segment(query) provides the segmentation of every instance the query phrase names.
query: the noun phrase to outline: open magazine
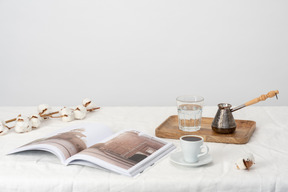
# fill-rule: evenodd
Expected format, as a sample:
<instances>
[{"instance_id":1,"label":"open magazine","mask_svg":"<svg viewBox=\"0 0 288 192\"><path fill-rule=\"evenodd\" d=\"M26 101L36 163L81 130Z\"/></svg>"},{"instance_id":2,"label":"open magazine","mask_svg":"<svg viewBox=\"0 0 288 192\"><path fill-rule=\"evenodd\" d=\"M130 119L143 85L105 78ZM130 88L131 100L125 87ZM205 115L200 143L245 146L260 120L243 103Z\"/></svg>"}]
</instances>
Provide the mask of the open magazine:
<instances>
[{"instance_id":1,"label":"open magazine","mask_svg":"<svg viewBox=\"0 0 288 192\"><path fill-rule=\"evenodd\" d=\"M150 136L135 130L126 130L113 134L111 129L101 124L95 123L87 123L85 124L76 125L62 129L44 138L36 140L13 150L8 154L12 154L24 151L33 150L39 150L51 152L57 156L64 165L69 165L73 164L84 165L94 167L99 167L113 171L128 176L134 176L140 173L148 167L152 165L159 159L167 154L175 148L173 144L152 136Z\"/></svg>"}]
</instances>

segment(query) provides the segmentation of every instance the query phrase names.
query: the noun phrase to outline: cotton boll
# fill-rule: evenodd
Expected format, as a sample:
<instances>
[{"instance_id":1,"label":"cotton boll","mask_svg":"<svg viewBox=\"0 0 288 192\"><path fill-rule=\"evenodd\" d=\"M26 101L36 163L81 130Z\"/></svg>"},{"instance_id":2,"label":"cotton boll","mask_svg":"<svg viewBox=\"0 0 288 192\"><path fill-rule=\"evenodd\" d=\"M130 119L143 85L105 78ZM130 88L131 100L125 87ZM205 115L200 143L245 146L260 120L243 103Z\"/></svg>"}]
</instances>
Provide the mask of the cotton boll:
<instances>
[{"instance_id":1,"label":"cotton boll","mask_svg":"<svg viewBox=\"0 0 288 192\"><path fill-rule=\"evenodd\" d=\"M0 122L0 136L5 135L9 130L5 125L5 123L4 122Z\"/></svg>"},{"instance_id":2,"label":"cotton boll","mask_svg":"<svg viewBox=\"0 0 288 192\"><path fill-rule=\"evenodd\" d=\"M50 109L49 105L45 104L42 104L38 106L38 109L39 115L45 115L51 113L51 107ZM47 118L49 117L44 117L44 119Z\"/></svg>"},{"instance_id":3,"label":"cotton boll","mask_svg":"<svg viewBox=\"0 0 288 192\"><path fill-rule=\"evenodd\" d=\"M241 158L237 160L235 164L236 164L236 168L240 170L244 170L247 169L244 162L243 158Z\"/></svg>"},{"instance_id":4,"label":"cotton boll","mask_svg":"<svg viewBox=\"0 0 288 192\"><path fill-rule=\"evenodd\" d=\"M30 121L32 128L38 128L40 126L41 122L41 117L38 115L33 115L32 117L31 115Z\"/></svg>"},{"instance_id":5,"label":"cotton boll","mask_svg":"<svg viewBox=\"0 0 288 192\"><path fill-rule=\"evenodd\" d=\"M86 98L84 99L83 99L82 104L84 107L88 107L86 106L88 105L92 102L91 99L87 98Z\"/></svg>"},{"instance_id":6,"label":"cotton boll","mask_svg":"<svg viewBox=\"0 0 288 192\"><path fill-rule=\"evenodd\" d=\"M83 106L86 107L87 110L90 110L96 108L96 105L90 100L92 99L86 98L82 101Z\"/></svg>"},{"instance_id":7,"label":"cotton boll","mask_svg":"<svg viewBox=\"0 0 288 192\"><path fill-rule=\"evenodd\" d=\"M82 105L78 105L75 109L74 111L74 115L75 119L84 119L85 118L87 113L87 109Z\"/></svg>"},{"instance_id":8,"label":"cotton boll","mask_svg":"<svg viewBox=\"0 0 288 192\"><path fill-rule=\"evenodd\" d=\"M243 170L247 169L249 170L252 165L255 164L255 159L253 155L254 154L248 153L244 155L242 155L244 156L240 158L236 161L235 165L236 164L237 169Z\"/></svg>"},{"instance_id":9,"label":"cotton boll","mask_svg":"<svg viewBox=\"0 0 288 192\"><path fill-rule=\"evenodd\" d=\"M74 120L74 113L73 109L69 108L62 108L60 111L61 117L62 115L62 121L68 122Z\"/></svg>"},{"instance_id":10,"label":"cotton boll","mask_svg":"<svg viewBox=\"0 0 288 192\"><path fill-rule=\"evenodd\" d=\"M32 130L32 128L29 118L24 116L25 117L19 116L18 116L16 120L15 128L15 132L20 133L28 132Z\"/></svg>"}]
</instances>

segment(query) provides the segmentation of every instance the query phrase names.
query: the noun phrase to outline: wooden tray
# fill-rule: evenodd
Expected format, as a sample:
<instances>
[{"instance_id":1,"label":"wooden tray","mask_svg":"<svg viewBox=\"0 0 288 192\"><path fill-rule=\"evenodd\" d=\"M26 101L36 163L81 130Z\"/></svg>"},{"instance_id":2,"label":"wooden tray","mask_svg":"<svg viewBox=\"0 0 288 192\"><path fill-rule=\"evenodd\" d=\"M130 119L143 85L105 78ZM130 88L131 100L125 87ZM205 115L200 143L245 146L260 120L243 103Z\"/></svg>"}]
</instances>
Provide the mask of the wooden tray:
<instances>
[{"instance_id":1,"label":"wooden tray","mask_svg":"<svg viewBox=\"0 0 288 192\"><path fill-rule=\"evenodd\" d=\"M255 121L243 120L235 120L237 127L235 132L231 134L221 134L217 133L212 130L211 126L213 119L214 118L202 117L201 125L201 129L199 131L193 132L185 132L181 130L178 129L178 117L177 115L173 115L164 121L161 125L156 128L155 133L157 137L175 139L179 139L181 136L186 135L198 135L203 137L206 142L228 143L239 144L244 144L248 142L254 131L256 127L256 123Z\"/></svg>"}]
</instances>

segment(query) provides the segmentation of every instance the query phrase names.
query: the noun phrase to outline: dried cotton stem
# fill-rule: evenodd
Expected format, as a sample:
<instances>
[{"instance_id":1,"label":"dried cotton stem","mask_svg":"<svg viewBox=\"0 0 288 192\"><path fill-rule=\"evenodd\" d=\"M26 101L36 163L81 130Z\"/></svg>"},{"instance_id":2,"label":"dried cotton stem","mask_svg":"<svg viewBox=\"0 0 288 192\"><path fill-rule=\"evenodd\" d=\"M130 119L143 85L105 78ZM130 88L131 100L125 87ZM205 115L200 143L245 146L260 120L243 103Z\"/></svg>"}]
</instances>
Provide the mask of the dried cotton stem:
<instances>
[{"instance_id":1,"label":"dried cotton stem","mask_svg":"<svg viewBox=\"0 0 288 192\"><path fill-rule=\"evenodd\" d=\"M21 117L21 113L17 118L10 119L5 121L1 124L4 128L0 130L0 135L4 135L8 131L5 131L6 127L8 129L16 128L15 129L16 132L20 133L24 132L28 132L32 130L32 128L38 128L41 123L41 119L38 119L38 117L42 117L43 119L52 118L62 118L63 121L70 121L74 120L74 112L78 113L75 115L75 119L84 119L86 115L85 111L91 112L101 108L99 107L95 107L95 104L88 98L87 98L82 101L82 106L79 106L75 109L66 108L62 108L61 110L53 112L50 112L51 108L46 104L42 104L38 106L38 115L34 115L30 117L25 117L25 119ZM15 126L7 126L6 124L8 123L15 122L16 120ZM52 116L56 114L57 114L60 113L60 115L58 116ZM27 121L33 121L31 126L30 127L31 122L25 122ZM24 127L24 123L25 125L27 127ZM35 118L32 120L30 119ZM17 131L16 130L17 127Z\"/></svg>"}]
</instances>

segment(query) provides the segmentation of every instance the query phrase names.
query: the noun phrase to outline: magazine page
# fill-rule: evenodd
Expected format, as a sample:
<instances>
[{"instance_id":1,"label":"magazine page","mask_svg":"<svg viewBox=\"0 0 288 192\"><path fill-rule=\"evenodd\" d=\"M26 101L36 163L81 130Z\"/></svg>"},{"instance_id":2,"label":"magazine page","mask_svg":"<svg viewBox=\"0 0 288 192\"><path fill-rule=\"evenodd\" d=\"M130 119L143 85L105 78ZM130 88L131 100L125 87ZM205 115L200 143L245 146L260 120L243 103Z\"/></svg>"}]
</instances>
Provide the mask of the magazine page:
<instances>
[{"instance_id":1,"label":"magazine page","mask_svg":"<svg viewBox=\"0 0 288 192\"><path fill-rule=\"evenodd\" d=\"M175 148L173 144L158 138L150 136L134 130L130 130L126 131L122 131L82 151L74 156L66 160L67 164L71 163L75 164L77 160L77 164L81 164L81 160L90 162L115 172L126 175L131 176L137 175L139 173Z\"/></svg>"},{"instance_id":2,"label":"magazine page","mask_svg":"<svg viewBox=\"0 0 288 192\"><path fill-rule=\"evenodd\" d=\"M38 139L20 147L13 150L9 154L30 150L38 150L47 151L52 153L58 157L63 164L66 159L93 145L107 137L111 136L113 133L111 129L104 125L97 123L81 123L83 124L78 124L68 127L59 130L43 138Z\"/></svg>"}]
</instances>

